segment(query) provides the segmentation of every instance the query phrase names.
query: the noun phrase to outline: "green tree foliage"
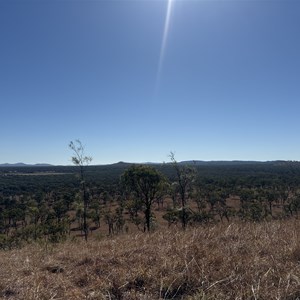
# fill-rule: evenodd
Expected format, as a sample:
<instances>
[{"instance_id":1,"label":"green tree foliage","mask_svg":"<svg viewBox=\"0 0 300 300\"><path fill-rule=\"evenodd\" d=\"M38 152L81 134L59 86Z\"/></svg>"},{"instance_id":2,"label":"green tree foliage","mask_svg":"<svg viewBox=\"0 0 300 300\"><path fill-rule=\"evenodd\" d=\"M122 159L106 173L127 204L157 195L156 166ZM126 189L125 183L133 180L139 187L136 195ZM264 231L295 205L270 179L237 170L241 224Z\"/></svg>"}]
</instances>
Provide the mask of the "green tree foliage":
<instances>
[{"instance_id":1,"label":"green tree foliage","mask_svg":"<svg viewBox=\"0 0 300 300\"><path fill-rule=\"evenodd\" d=\"M153 203L159 199L164 191L164 183L166 180L164 176L158 171L154 168L150 166L140 165L139 166L133 165L121 176L121 181L125 188L131 192L134 199L136 199L135 203L136 202L140 204L140 208L143 210L145 218L145 223L147 231L150 231L151 221L151 216L152 212L151 210Z\"/></svg>"},{"instance_id":2,"label":"green tree foliage","mask_svg":"<svg viewBox=\"0 0 300 300\"><path fill-rule=\"evenodd\" d=\"M131 230L125 223L129 218L140 230L147 227L144 216L146 207L142 197L135 192L119 184L120 177L131 165L123 163L106 166L92 166L86 167L90 160L86 161L83 154L82 159L78 158L73 160L75 164L82 163L83 169L79 165L67 166L0 168L0 248L6 249L19 246L26 242L56 242L64 239L68 234L80 230L82 235L89 230L100 228L100 221L111 226L111 234ZM300 163L293 162L288 165L282 162L226 165L218 164L195 164L191 162L186 164L178 163L174 159L171 164L155 165L155 169L161 172L170 179L167 193L169 197L160 192L154 201L160 211L158 215L164 215L165 223L180 225L184 222L193 226L212 222L227 221L232 218L259 222L265 220L287 217L299 217L300 205ZM152 203L150 218L151 230L155 221L153 213L154 207ZM84 198L86 202L86 225L84 225ZM196 168L197 174L197 181L193 180ZM74 142L79 152L81 148ZM84 178L78 182L81 177L81 170ZM164 190L163 184L159 187Z\"/></svg>"}]
</instances>

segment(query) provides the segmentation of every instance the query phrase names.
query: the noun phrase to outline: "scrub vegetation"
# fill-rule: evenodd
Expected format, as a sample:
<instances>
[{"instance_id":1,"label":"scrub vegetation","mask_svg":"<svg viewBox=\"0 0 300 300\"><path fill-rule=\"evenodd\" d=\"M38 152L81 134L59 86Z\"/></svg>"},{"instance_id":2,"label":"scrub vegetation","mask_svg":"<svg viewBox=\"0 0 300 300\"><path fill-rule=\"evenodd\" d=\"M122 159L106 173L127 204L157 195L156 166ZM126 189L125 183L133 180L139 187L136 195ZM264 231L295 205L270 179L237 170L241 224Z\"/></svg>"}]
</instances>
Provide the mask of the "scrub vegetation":
<instances>
[{"instance_id":1,"label":"scrub vegetation","mask_svg":"<svg viewBox=\"0 0 300 300\"><path fill-rule=\"evenodd\" d=\"M219 162L214 163L192 162L179 163L171 153L171 163L159 164L134 165L121 162L107 166L52 167L7 167L0 170L0 298L7 299L258 299L298 299L300 287L300 243L298 213L300 209L300 163L279 161L263 163L245 162Z\"/></svg>"}]
</instances>

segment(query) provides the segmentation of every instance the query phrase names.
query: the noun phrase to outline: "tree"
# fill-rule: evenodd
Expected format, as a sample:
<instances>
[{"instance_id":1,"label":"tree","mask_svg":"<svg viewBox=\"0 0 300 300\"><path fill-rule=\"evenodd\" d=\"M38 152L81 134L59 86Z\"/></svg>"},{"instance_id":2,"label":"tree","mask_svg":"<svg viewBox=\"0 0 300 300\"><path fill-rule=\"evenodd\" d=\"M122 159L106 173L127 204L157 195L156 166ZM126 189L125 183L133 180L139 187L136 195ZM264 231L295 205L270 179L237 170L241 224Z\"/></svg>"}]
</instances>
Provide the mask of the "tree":
<instances>
[{"instance_id":1,"label":"tree","mask_svg":"<svg viewBox=\"0 0 300 300\"><path fill-rule=\"evenodd\" d=\"M126 189L130 191L134 197L140 201L144 214L145 218L145 222L146 228L148 232L150 231L151 221L151 208L153 203L160 197L163 192L163 188L165 180L166 180L162 174L154 168L149 166L141 165L138 166L134 165L127 170L126 170L122 176L121 180Z\"/></svg>"},{"instance_id":2,"label":"tree","mask_svg":"<svg viewBox=\"0 0 300 300\"><path fill-rule=\"evenodd\" d=\"M79 167L80 173L80 182L82 194L83 204L83 228L85 239L87 242L88 233L87 218L87 214L88 202L89 198L86 185L85 176L85 167L89 165L89 164L92 160L92 157L88 156L85 155L85 148L81 142L80 140L75 140L75 142L71 141L69 145L69 147L73 152L72 160L73 164Z\"/></svg>"},{"instance_id":3,"label":"tree","mask_svg":"<svg viewBox=\"0 0 300 300\"><path fill-rule=\"evenodd\" d=\"M188 221L187 201L189 196L188 195L192 190L192 186L195 179L196 172L195 169L189 166L183 165L179 165L176 160L175 158L175 154L171 151L169 156L170 158L176 173L176 180L179 194L181 202L181 220L183 229L185 229L187 225Z\"/></svg>"},{"instance_id":4,"label":"tree","mask_svg":"<svg viewBox=\"0 0 300 300\"><path fill-rule=\"evenodd\" d=\"M272 211L273 206L273 202L274 202L279 198L277 193L274 189L272 190L268 190L264 191L263 195L265 200L267 203L269 207L269 211L271 216L273 216L273 209Z\"/></svg>"}]
</instances>

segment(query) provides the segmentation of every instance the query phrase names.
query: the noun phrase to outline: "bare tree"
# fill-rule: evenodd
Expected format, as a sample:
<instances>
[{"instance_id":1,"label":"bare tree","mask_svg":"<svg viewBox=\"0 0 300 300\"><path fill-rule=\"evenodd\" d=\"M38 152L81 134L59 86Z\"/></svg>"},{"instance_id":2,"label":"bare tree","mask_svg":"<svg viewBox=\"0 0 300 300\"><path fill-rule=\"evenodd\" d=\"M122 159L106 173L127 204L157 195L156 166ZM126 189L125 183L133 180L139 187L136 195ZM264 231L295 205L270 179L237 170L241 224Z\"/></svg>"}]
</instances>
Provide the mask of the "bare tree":
<instances>
[{"instance_id":1,"label":"bare tree","mask_svg":"<svg viewBox=\"0 0 300 300\"><path fill-rule=\"evenodd\" d=\"M179 165L175 158L175 154L171 151L169 156L173 165L174 169L175 169L177 186L181 202L181 220L183 229L185 229L187 225L188 221L188 215L187 202L189 195L189 194L192 190L192 186L194 181L196 172L194 168L191 167L186 165Z\"/></svg>"},{"instance_id":2,"label":"bare tree","mask_svg":"<svg viewBox=\"0 0 300 300\"><path fill-rule=\"evenodd\" d=\"M79 167L80 173L80 183L82 191L83 205L83 229L86 242L87 240L88 235L87 216L87 212L89 196L88 196L85 178L85 167L89 165L89 164L92 160L92 157L88 156L85 155L85 148L81 141L77 139L78 140L72 141L69 143L69 147L73 152L72 160L73 164Z\"/></svg>"}]
</instances>

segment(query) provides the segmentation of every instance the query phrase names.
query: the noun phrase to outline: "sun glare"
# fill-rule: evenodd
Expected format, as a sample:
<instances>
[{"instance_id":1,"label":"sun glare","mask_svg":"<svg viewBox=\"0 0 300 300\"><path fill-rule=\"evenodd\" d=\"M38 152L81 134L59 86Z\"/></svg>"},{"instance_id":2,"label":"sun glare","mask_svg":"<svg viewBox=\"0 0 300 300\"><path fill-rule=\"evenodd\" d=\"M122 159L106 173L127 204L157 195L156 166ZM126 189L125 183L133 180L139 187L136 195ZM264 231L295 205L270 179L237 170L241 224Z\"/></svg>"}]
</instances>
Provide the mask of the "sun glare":
<instances>
[{"instance_id":1,"label":"sun glare","mask_svg":"<svg viewBox=\"0 0 300 300\"><path fill-rule=\"evenodd\" d=\"M165 20L164 28L162 42L160 52L158 68L156 84L156 90L157 90L159 83L162 70L165 53L167 42L170 24L171 17L172 7L174 1L172 0L168 0L167 7L166 15Z\"/></svg>"}]
</instances>

